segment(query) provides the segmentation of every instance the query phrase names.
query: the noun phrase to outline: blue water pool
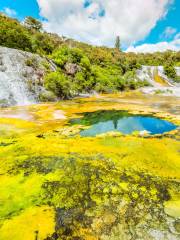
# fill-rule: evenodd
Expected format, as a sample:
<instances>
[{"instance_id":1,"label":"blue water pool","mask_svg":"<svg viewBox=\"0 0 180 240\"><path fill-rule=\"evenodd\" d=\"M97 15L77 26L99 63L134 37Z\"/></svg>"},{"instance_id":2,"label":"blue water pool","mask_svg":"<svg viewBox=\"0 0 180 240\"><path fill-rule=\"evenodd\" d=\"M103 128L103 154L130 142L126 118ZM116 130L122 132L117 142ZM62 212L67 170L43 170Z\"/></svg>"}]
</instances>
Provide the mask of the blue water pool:
<instances>
[{"instance_id":1,"label":"blue water pool","mask_svg":"<svg viewBox=\"0 0 180 240\"><path fill-rule=\"evenodd\" d=\"M124 134L130 134L134 132L135 131L147 131L152 135L156 134L160 134L171 131L177 128L178 127L174 124L165 120L164 120L151 116L134 115L129 113L125 111L117 111L111 110L113 111L98 111L90 113L85 113L83 117L81 118L75 119L70 122L73 124L78 124L88 126L90 127L87 129L82 130L80 133L81 136L96 136L96 135L105 133L113 131L121 132Z\"/></svg>"}]
</instances>

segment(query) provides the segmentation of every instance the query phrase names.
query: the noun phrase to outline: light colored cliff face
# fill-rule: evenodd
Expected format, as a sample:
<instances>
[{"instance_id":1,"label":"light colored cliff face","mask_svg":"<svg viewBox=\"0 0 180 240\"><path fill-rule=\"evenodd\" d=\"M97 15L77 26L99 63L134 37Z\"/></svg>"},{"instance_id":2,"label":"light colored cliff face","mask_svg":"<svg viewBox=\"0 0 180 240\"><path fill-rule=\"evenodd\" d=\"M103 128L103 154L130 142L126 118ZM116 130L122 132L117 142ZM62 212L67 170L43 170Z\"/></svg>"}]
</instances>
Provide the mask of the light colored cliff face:
<instances>
[{"instance_id":1,"label":"light colored cliff face","mask_svg":"<svg viewBox=\"0 0 180 240\"><path fill-rule=\"evenodd\" d=\"M142 69L137 71L137 76L142 80L147 80L152 86L157 87L161 87L162 85L171 87L175 86L180 87L180 84L175 82L171 79L168 78L164 73L164 71L163 66L142 66ZM156 81L155 76L156 75L157 75L161 77L164 81L164 84L161 82ZM178 76L180 76L180 67L176 67L175 69L177 73Z\"/></svg>"},{"instance_id":2,"label":"light colored cliff face","mask_svg":"<svg viewBox=\"0 0 180 240\"><path fill-rule=\"evenodd\" d=\"M38 97L41 91L44 91L42 80L43 76L45 72L45 68L42 65L43 59L37 55L34 55L30 53L14 49L4 48L6 47L0 47L0 106L17 105L25 105L32 104L38 101ZM37 69L33 64L33 60L38 66Z\"/></svg>"},{"instance_id":3,"label":"light colored cliff face","mask_svg":"<svg viewBox=\"0 0 180 240\"><path fill-rule=\"evenodd\" d=\"M137 71L137 75L139 79L148 81L151 86L149 87L142 88L142 92L144 93L151 94L159 94L169 96L173 96L180 97L180 83L177 83L167 77L164 73L163 66L142 66L142 69ZM176 67L176 72L179 77L180 75L180 67Z\"/></svg>"}]
</instances>

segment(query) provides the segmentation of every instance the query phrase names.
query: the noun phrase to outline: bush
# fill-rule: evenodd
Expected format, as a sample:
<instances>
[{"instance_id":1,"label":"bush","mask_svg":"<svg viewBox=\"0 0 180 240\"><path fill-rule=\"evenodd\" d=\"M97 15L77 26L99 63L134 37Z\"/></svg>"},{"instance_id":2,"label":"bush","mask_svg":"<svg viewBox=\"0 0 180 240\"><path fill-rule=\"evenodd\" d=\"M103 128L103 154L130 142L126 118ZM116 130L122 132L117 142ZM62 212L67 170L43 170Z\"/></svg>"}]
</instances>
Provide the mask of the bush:
<instances>
[{"instance_id":1,"label":"bush","mask_svg":"<svg viewBox=\"0 0 180 240\"><path fill-rule=\"evenodd\" d=\"M58 98L67 99L71 96L70 85L68 78L62 73L60 72L51 72L53 73L49 73L45 78L45 85L46 89L53 92Z\"/></svg>"},{"instance_id":2,"label":"bush","mask_svg":"<svg viewBox=\"0 0 180 240\"><path fill-rule=\"evenodd\" d=\"M110 73L109 69L103 68L97 65L96 65L92 67L92 74L94 77L94 81L95 89L97 92L108 93L112 92L116 90L117 76Z\"/></svg>"},{"instance_id":3,"label":"bush","mask_svg":"<svg viewBox=\"0 0 180 240\"><path fill-rule=\"evenodd\" d=\"M32 49L30 36L28 32L17 20L11 19L5 16L0 15L0 45L3 46L11 48L15 48L17 49L31 51Z\"/></svg>"},{"instance_id":4,"label":"bush","mask_svg":"<svg viewBox=\"0 0 180 240\"><path fill-rule=\"evenodd\" d=\"M144 82L140 81L136 78L135 69L140 67L134 59L131 60L130 68L126 66L125 73L123 75L123 68L116 63L110 62L107 60L102 64L92 64L93 60L88 58L88 57L82 50L75 48L62 47L55 52L52 57L56 64L66 73L64 67L66 63L74 63L80 66L81 70L76 73L75 76L68 77L69 84L71 89L71 93L77 94L78 93L95 91L103 93L110 93L115 92L120 90L131 89L135 89L145 84ZM101 55L105 53L104 49L103 51L100 51ZM127 69L133 69L133 70L127 72ZM98 53L98 51L95 52Z\"/></svg>"},{"instance_id":5,"label":"bush","mask_svg":"<svg viewBox=\"0 0 180 240\"><path fill-rule=\"evenodd\" d=\"M70 48L69 51L69 56L68 54L69 59L68 59L70 62L79 64L81 61L81 60L84 56L84 54L82 50L78 48Z\"/></svg>"},{"instance_id":6,"label":"bush","mask_svg":"<svg viewBox=\"0 0 180 240\"><path fill-rule=\"evenodd\" d=\"M35 32L32 37L32 48L33 52L35 52L41 55L44 54L52 54L52 53L54 49L54 44L52 38L46 33Z\"/></svg>"},{"instance_id":7,"label":"bush","mask_svg":"<svg viewBox=\"0 0 180 240\"><path fill-rule=\"evenodd\" d=\"M82 72L78 72L78 74L77 72L73 81L74 85L74 88L75 92L80 93L84 91L85 89L84 90L85 86L85 82L86 82L84 73Z\"/></svg>"},{"instance_id":8,"label":"bush","mask_svg":"<svg viewBox=\"0 0 180 240\"><path fill-rule=\"evenodd\" d=\"M81 59L80 63L81 67L85 68L86 70L90 70L91 68L91 64L89 58L85 56L84 55Z\"/></svg>"},{"instance_id":9,"label":"bush","mask_svg":"<svg viewBox=\"0 0 180 240\"><path fill-rule=\"evenodd\" d=\"M165 67L164 65L164 73L170 78L174 81L178 83L180 83L180 76L177 75L176 71L174 66L170 65L166 65Z\"/></svg>"},{"instance_id":10,"label":"bush","mask_svg":"<svg viewBox=\"0 0 180 240\"><path fill-rule=\"evenodd\" d=\"M52 54L53 51L59 46L61 37L58 40L56 35L50 34L43 32L44 33L39 32L41 29L41 23L35 19L29 18L26 19L33 20L28 23L30 27L26 27L27 23L23 25L17 20L0 14L0 45L11 48L15 48L18 49L37 53L43 55Z\"/></svg>"},{"instance_id":11,"label":"bush","mask_svg":"<svg viewBox=\"0 0 180 240\"><path fill-rule=\"evenodd\" d=\"M52 57L55 63L60 67L64 67L64 66L67 62L71 63L80 64L82 59L82 64L87 64L87 66L90 62L87 61L89 60L88 58L84 56L83 51L77 48L68 48L67 46L63 46L57 50L52 54Z\"/></svg>"},{"instance_id":12,"label":"bush","mask_svg":"<svg viewBox=\"0 0 180 240\"><path fill-rule=\"evenodd\" d=\"M63 47L59 49L52 54L52 58L57 66L61 67L65 67L64 66L68 60L69 51L67 47Z\"/></svg>"},{"instance_id":13,"label":"bush","mask_svg":"<svg viewBox=\"0 0 180 240\"><path fill-rule=\"evenodd\" d=\"M169 78L174 79L176 78L176 72L174 66L170 65L165 65L164 68L164 72Z\"/></svg>"},{"instance_id":14,"label":"bush","mask_svg":"<svg viewBox=\"0 0 180 240\"><path fill-rule=\"evenodd\" d=\"M44 102L52 102L56 100L56 97L54 93L49 91L43 91L45 92L41 92L39 95L39 101Z\"/></svg>"},{"instance_id":15,"label":"bush","mask_svg":"<svg viewBox=\"0 0 180 240\"><path fill-rule=\"evenodd\" d=\"M33 56L31 57L28 58L28 60L27 58L25 62L27 66L29 66L35 69L37 69L39 67L39 63L38 62L37 57Z\"/></svg>"}]
</instances>

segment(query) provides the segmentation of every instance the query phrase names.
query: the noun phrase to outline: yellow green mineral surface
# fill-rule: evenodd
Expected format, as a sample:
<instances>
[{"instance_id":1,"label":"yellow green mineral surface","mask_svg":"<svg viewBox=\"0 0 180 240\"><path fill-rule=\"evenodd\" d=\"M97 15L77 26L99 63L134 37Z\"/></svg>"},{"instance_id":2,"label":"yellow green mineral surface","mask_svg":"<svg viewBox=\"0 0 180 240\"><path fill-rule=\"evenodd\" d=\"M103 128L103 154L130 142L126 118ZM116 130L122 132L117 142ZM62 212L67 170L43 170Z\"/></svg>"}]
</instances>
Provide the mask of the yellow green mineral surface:
<instances>
[{"instance_id":1,"label":"yellow green mineral surface","mask_svg":"<svg viewBox=\"0 0 180 240\"><path fill-rule=\"evenodd\" d=\"M89 127L78 124L71 124L72 119L83 118L85 112L91 112L111 110L115 111L126 110L133 114L154 116L172 122L178 126L180 122L180 112L177 107L180 102L177 98L147 97L136 93L123 95L105 95L83 99L78 99L56 103L1 109L0 118L0 240L52 240L63 239L106 240L111 239L124 240L137 239L141 240L156 239L179 239L180 235L180 129L162 134L152 135L148 134L142 135L137 132L127 135L115 132L104 133L93 137L83 137L79 134L81 130Z\"/></svg>"}]
</instances>

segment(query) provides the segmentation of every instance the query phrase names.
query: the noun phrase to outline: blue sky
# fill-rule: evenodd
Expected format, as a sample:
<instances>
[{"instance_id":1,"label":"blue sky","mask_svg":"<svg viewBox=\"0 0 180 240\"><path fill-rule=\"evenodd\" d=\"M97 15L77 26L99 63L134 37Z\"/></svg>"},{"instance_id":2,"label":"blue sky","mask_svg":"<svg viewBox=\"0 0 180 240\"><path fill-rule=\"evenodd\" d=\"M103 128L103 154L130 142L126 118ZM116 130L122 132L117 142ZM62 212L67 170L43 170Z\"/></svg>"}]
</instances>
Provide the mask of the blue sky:
<instances>
[{"instance_id":1,"label":"blue sky","mask_svg":"<svg viewBox=\"0 0 180 240\"><path fill-rule=\"evenodd\" d=\"M170 41L174 37L174 33L170 36L165 38L165 35L163 38L162 34L167 27L171 27L175 29L176 29L176 33L180 32L180 0L176 0L172 6L170 6L168 13L162 20L160 20L153 30L150 33L143 41L139 41L142 43L146 42L147 43L155 43L161 41Z\"/></svg>"},{"instance_id":2,"label":"blue sky","mask_svg":"<svg viewBox=\"0 0 180 240\"><path fill-rule=\"evenodd\" d=\"M159 5L155 5L157 0L129 0L132 4L131 8L126 4L127 0L111 0L111 4L110 6L108 0L59 0L56 1L48 0L0 0L0 11L3 11L10 15L17 18L22 21L27 16L32 16L41 20L48 20L43 24L46 30L87 42L97 45L105 45L112 46L116 34L121 36L123 48L125 49L129 47L134 50L138 45L150 44L153 46L162 42L166 42L166 47L170 46L175 39L180 38L180 0L175 0L167 6L172 0L163 0L159 1ZM70 20L74 17L75 21L73 26ZM109 19L114 19L115 22L109 23ZM180 43L176 41L176 48ZM117 9L119 7L120 11L119 16ZM75 20L80 16L79 22ZM104 27L107 23L107 29ZM132 20L127 17L131 16Z\"/></svg>"},{"instance_id":3,"label":"blue sky","mask_svg":"<svg viewBox=\"0 0 180 240\"><path fill-rule=\"evenodd\" d=\"M6 7L15 10L17 13L17 17L20 19L22 19L26 16L32 16L36 18L39 18L39 8L36 0L0 0L0 9L2 10L6 8Z\"/></svg>"}]
</instances>

